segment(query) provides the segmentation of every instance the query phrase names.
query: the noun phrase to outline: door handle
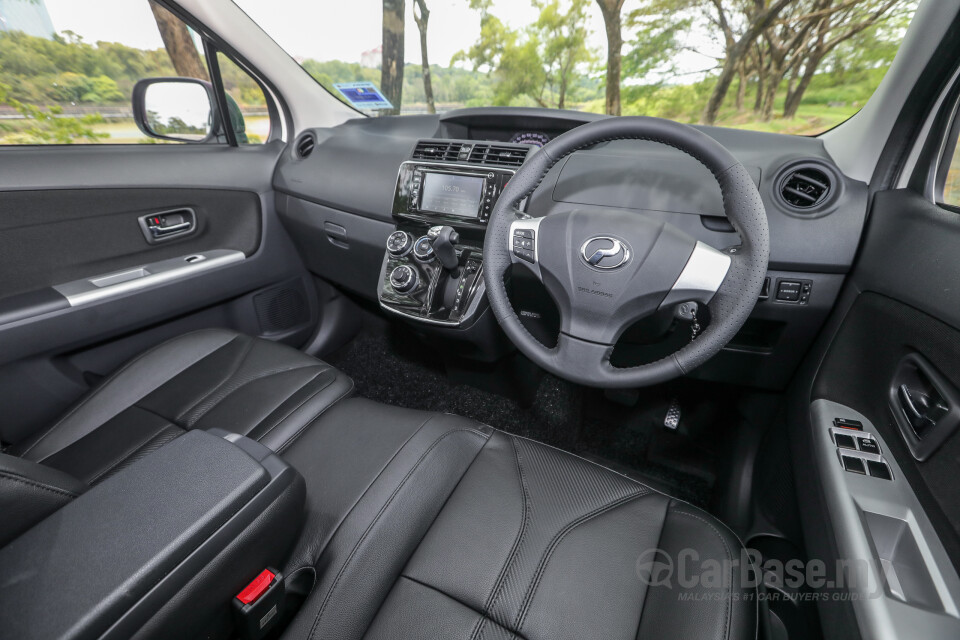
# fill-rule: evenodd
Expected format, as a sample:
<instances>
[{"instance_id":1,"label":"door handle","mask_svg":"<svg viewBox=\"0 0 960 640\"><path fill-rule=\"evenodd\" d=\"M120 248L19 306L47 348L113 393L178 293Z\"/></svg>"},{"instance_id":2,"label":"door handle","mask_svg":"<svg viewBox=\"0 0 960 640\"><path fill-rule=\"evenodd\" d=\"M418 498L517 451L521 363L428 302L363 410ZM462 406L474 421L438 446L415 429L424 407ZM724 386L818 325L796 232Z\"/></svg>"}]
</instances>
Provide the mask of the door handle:
<instances>
[{"instance_id":1,"label":"door handle","mask_svg":"<svg viewBox=\"0 0 960 640\"><path fill-rule=\"evenodd\" d=\"M901 360L892 379L889 394L889 406L900 432L912 455L919 461L927 460L960 426L960 395L952 384L929 362L922 356L916 353L910 353Z\"/></svg>"},{"instance_id":2,"label":"door handle","mask_svg":"<svg viewBox=\"0 0 960 640\"><path fill-rule=\"evenodd\" d=\"M942 399L936 400L928 395L918 391L911 391L906 384L901 384L898 389L898 397L901 408L917 435L921 437L930 428L936 425L939 420L949 412L949 408L943 404Z\"/></svg>"},{"instance_id":3,"label":"door handle","mask_svg":"<svg viewBox=\"0 0 960 640\"><path fill-rule=\"evenodd\" d=\"M197 227L197 216L194 210L190 208L183 208L154 213L139 217L139 223L147 243L154 244L193 233Z\"/></svg>"}]
</instances>

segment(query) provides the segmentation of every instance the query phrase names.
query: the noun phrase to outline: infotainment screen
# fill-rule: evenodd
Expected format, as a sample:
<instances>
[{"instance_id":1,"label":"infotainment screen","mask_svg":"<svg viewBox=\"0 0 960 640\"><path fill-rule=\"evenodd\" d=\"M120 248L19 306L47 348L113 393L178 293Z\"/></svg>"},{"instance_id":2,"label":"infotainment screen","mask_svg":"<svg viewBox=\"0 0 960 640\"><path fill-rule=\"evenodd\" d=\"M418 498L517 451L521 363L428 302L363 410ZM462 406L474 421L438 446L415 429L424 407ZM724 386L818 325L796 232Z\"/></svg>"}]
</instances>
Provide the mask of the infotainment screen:
<instances>
[{"instance_id":1,"label":"infotainment screen","mask_svg":"<svg viewBox=\"0 0 960 640\"><path fill-rule=\"evenodd\" d=\"M421 211L470 218L479 218L480 207L485 180L481 177L466 176L451 174L425 172L422 189L422 199L419 207Z\"/></svg>"}]
</instances>

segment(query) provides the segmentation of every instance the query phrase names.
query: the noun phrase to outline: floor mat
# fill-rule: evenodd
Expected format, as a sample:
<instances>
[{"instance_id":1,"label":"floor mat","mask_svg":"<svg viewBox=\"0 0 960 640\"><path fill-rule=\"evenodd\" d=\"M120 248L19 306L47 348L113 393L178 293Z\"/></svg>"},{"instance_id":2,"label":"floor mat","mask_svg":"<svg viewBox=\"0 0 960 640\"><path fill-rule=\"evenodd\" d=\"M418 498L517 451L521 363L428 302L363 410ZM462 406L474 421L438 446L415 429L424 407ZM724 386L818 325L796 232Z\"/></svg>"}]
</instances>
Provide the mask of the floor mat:
<instances>
[{"instance_id":1,"label":"floor mat","mask_svg":"<svg viewBox=\"0 0 960 640\"><path fill-rule=\"evenodd\" d=\"M645 403L632 407L612 402L600 391L584 388L549 375L542 377L532 402L524 404L514 399L451 380L438 360L431 357L415 337L399 332L378 333L363 332L343 349L326 359L354 379L358 395L396 406L462 415L507 432L539 441L588 458L701 507L707 507L711 496L710 451L693 452L685 471L683 457L690 458L689 443L664 431L662 423L665 406ZM676 449L683 452L678 458L671 450L670 439L677 439ZM680 464L663 464L656 461L664 456L669 460L680 459Z\"/></svg>"}]
</instances>

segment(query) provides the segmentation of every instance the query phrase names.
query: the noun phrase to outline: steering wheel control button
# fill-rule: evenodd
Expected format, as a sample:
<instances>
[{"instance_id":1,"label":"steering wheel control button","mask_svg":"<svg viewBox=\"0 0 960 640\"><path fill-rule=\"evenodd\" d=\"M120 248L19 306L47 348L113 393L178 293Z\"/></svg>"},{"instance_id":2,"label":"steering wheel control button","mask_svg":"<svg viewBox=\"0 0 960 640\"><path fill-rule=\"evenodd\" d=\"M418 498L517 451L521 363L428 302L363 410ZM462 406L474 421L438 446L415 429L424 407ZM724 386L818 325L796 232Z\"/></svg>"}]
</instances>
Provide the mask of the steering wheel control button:
<instances>
[{"instance_id":1,"label":"steering wheel control button","mask_svg":"<svg viewBox=\"0 0 960 640\"><path fill-rule=\"evenodd\" d=\"M525 249L519 248L515 248L514 253L517 257L531 264L535 262L535 256L533 251Z\"/></svg>"},{"instance_id":2,"label":"steering wheel control button","mask_svg":"<svg viewBox=\"0 0 960 640\"><path fill-rule=\"evenodd\" d=\"M432 240L429 236L423 236L417 240L414 246L413 252L416 259L422 262L430 262L435 258Z\"/></svg>"},{"instance_id":3,"label":"steering wheel control button","mask_svg":"<svg viewBox=\"0 0 960 640\"><path fill-rule=\"evenodd\" d=\"M588 239L581 247L580 253L584 261L593 268L611 270L624 266L630 259L630 250L626 243L614 238L601 236Z\"/></svg>"},{"instance_id":4,"label":"steering wheel control button","mask_svg":"<svg viewBox=\"0 0 960 640\"><path fill-rule=\"evenodd\" d=\"M858 437L857 441L860 451L873 454L880 455L880 449L878 443L874 439L865 437Z\"/></svg>"},{"instance_id":5,"label":"steering wheel control button","mask_svg":"<svg viewBox=\"0 0 960 640\"><path fill-rule=\"evenodd\" d=\"M857 450L856 442L853 436L845 434L835 434L835 440L837 447L844 449Z\"/></svg>"},{"instance_id":6,"label":"steering wheel control button","mask_svg":"<svg viewBox=\"0 0 960 640\"><path fill-rule=\"evenodd\" d=\"M387 249L390 254L395 257L401 257L409 253L412 248L413 243L413 239L411 235L404 231L396 231L390 235L387 241Z\"/></svg>"},{"instance_id":7,"label":"steering wheel control button","mask_svg":"<svg viewBox=\"0 0 960 640\"><path fill-rule=\"evenodd\" d=\"M536 262L535 249L536 234L534 230L521 228L514 231L512 246L513 254L520 259L532 264Z\"/></svg>"},{"instance_id":8,"label":"steering wheel control button","mask_svg":"<svg viewBox=\"0 0 960 640\"><path fill-rule=\"evenodd\" d=\"M390 276L390 283L394 290L403 294L411 292L416 288L419 279L416 270L406 264L395 268Z\"/></svg>"},{"instance_id":9,"label":"steering wheel control button","mask_svg":"<svg viewBox=\"0 0 960 640\"><path fill-rule=\"evenodd\" d=\"M892 480L892 475L888 466L885 462L869 460L867 463L868 470L871 477L879 478L887 480Z\"/></svg>"},{"instance_id":10,"label":"steering wheel control button","mask_svg":"<svg viewBox=\"0 0 960 640\"><path fill-rule=\"evenodd\" d=\"M841 456L844 469L849 472L866 475L866 469L864 464L864 460L858 457L855 457L843 455Z\"/></svg>"}]
</instances>

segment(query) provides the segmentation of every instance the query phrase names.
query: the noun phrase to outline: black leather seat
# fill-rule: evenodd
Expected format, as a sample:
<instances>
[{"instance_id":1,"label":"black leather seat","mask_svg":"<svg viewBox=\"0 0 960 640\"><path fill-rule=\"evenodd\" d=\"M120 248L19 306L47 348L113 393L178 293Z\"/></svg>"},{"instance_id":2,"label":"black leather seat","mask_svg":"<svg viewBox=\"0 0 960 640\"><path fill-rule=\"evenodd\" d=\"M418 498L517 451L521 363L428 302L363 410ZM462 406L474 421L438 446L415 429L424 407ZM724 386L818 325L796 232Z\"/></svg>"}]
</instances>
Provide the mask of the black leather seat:
<instances>
[{"instance_id":1,"label":"black leather seat","mask_svg":"<svg viewBox=\"0 0 960 640\"><path fill-rule=\"evenodd\" d=\"M700 510L575 456L459 417L399 409L357 398L339 403L321 417L286 451L285 458L306 477L309 519L286 572L289 576L316 575L316 584L283 638L522 638L526 639L755 638L758 612L754 591L743 580L739 541L728 529Z\"/></svg>"},{"instance_id":2,"label":"black leather seat","mask_svg":"<svg viewBox=\"0 0 960 640\"><path fill-rule=\"evenodd\" d=\"M283 345L224 330L201 330L168 341L128 363L72 408L61 420L32 439L10 448L5 452L68 473L91 486L188 430L218 428L255 438L278 453L283 451L311 420L352 391L353 381L327 364Z\"/></svg>"},{"instance_id":3,"label":"black leather seat","mask_svg":"<svg viewBox=\"0 0 960 640\"><path fill-rule=\"evenodd\" d=\"M292 591L305 597L284 638L511 638L537 640L572 638L755 638L757 607L754 590L744 584L738 539L706 513L580 458L460 417L401 409L362 399L345 399L353 383L326 364L288 348L224 331L201 331L167 342L123 367L51 429L13 450L24 458L5 468L0 458L0 481L8 474L16 488L35 466L28 497L12 497L12 505L29 505L25 515L35 518L190 429L219 427L256 438L277 451L305 477L308 518L285 570ZM0 526L0 538L17 534L10 527Z\"/></svg>"}]
</instances>

